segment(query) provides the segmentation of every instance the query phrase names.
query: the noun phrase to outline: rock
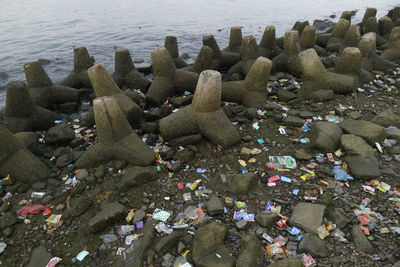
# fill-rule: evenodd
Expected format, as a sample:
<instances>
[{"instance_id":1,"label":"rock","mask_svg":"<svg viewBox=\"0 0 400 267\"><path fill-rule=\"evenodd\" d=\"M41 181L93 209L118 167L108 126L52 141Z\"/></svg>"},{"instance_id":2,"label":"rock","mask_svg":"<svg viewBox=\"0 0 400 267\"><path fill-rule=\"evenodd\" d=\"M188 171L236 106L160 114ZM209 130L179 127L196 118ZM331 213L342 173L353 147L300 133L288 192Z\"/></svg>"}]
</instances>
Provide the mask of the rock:
<instances>
[{"instance_id":1,"label":"rock","mask_svg":"<svg viewBox=\"0 0 400 267\"><path fill-rule=\"evenodd\" d=\"M241 250L236 262L236 267L245 267L250 266L255 267L259 266L260 267L265 266L265 258L263 248L260 242L255 235L251 234L250 234L248 235L247 235L241 239Z\"/></svg>"},{"instance_id":2,"label":"rock","mask_svg":"<svg viewBox=\"0 0 400 267\"><path fill-rule=\"evenodd\" d=\"M317 233L317 228L321 226L325 210L326 207L324 205L301 202L294 207L290 218L290 223L303 229L307 232Z\"/></svg>"},{"instance_id":3,"label":"rock","mask_svg":"<svg viewBox=\"0 0 400 267\"><path fill-rule=\"evenodd\" d=\"M399 129L395 127L388 127L390 128L386 128L386 132L388 139L391 139L400 140L400 129Z\"/></svg>"},{"instance_id":4,"label":"rock","mask_svg":"<svg viewBox=\"0 0 400 267\"><path fill-rule=\"evenodd\" d=\"M345 120L344 120L339 124L345 133L352 134L359 136L370 142L383 142L386 137L386 133L384 128L381 126L374 123L368 121L358 120L347 119Z\"/></svg>"},{"instance_id":5,"label":"rock","mask_svg":"<svg viewBox=\"0 0 400 267\"><path fill-rule=\"evenodd\" d=\"M207 211L210 216L212 216L223 213L224 211L223 205L221 201L217 196L213 195L209 201L206 204Z\"/></svg>"},{"instance_id":6,"label":"rock","mask_svg":"<svg viewBox=\"0 0 400 267\"><path fill-rule=\"evenodd\" d=\"M294 93L289 91L282 88L279 88L277 92L278 99L283 102L288 102L292 100L297 98L297 94Z\"/></svg>"},{"instance_id":7,"label":"rock","mask_svg":"<svg viewBox=\"0 0 400 267\"><path fill-rule=\"evenodd\" d=\"M86 178L89 174L87 170L88 169L80 169L78 173L77 172L76 177L78 180L82 180Z\"/></svg>"},{"instance_id":8,"label":"rock","mask_svg":"<svg viewBox=\"0 0 400 267\"><path fill-rule=\"evenodd\" d=\"M399 261L395 263L392 267L400 267L400 261Z\"/></svg>"},{"instance_id":9,"label":"rock","mask_svg":"<svg viewBox=\"0 0 400 267\"><path fill-rule=\"evenodd\" d=\"M121 190L125 190L127 188L140 185L147 182L151 181L157 178L157 172L155 168L151 167L141 167L135 166L135 167L128 169L124 176L123 174L122 181L122 186Z\"/></svg>"},{"instance_id":10,"label":"rock","mask_svg":"<svg viewBox=\"0 0 400 267\"><path fill-rule=\"evenodd\" d=\"M134 215L133 222L131 223L136 223L136 222L144 220L145 216L146 218L146 213L144 209L140 209L136 211Z\"/></svg>"},{"instance_id":11,"label":"rock","mask_svg":"<svg viewBox=\"0 0 400 267\"><path fill-rule=\"evenodd\" d=\"M298 115L300 115L298 116L304 119L310 119L314 116L313 112L308 111L306 110L302 110L304 111L300 111Z\"/></svg>"},{"instance_id":12,"label":"rock","mask_svg":"<svg viewBox=\"0 0 400 267\"><path fill-rule=\"evenodd\" d=\"M154 221L150 221L145 224L143 229L138 233L142 233L145 235L139 239L138 243L135 243L130 247L134 250L130 253L127 253L127 258L132 258L137 260L132 261L127 264L126 263L122 256L121 262L116 266L121 266L125 265L131 267L142 267L143 265L143 261L153 242L155 229L155 223Z\"/></svg>"},{"instance_id":13,"label":"rock","mask_svg":"<svg viewBox=\"0 0 400 267\"><path fill-rule=\"evenodd\" d=\"M186 162L186 163L190 162L193 158L194 156L194 152L190 150L178 150L175 155L175 159Z\"/></svg>"},{"instance_id":14,"label":"rock","mask_svg":"<svg viewBox=\"0 0 400 267\"><path fill-rule=\"evenodd\" d=\"M310 133L311 145L322 152L332 152L337 150L340 144L341 137L343 133L341 128L337 124L329 122L316 122L313 126Z\"/></svg>"},{"instance_id":15,"label":"rock","mask_svg":"<svg viewBox=\"0 0 400 267\"><path fill-rule=\"evenodd\" d=\"M327 256L326 247L325 241L321 239L317 235L309 233L306 233L303 238L299 244L298 249L298 253L305 253L310 254L314 257L325 257Z\"/></svg>"},{"instance_id":16,"label":"rock","mask_svg":"<svg viewBox=\"0 0 400 267\"><path fill-rule=\"evenodd\" d=\"M192 145L199 143L203 141L203 137L199 134L194 134L196 135L190 135L176 138L169 141L170 146L175 147L183 146Z\"/></svg>"},{"instance_id":17,"label":"rock","mask_svg":"<svg viewBox=\"0 0 400 267\"><path fill-rule=\"evenodd\" d=\"M45 135L45 140L47 144L62 144L67 143L74 139L75 135L74 131L68 124L64 123L63 123L53 127L48 130L46 136Z\"/></svg>"},{"instance_id":18,"label":"rock","mask_svg":"<svg viewBox=\"0 0 400 267\"><path fill-rule=\"evenodd\" d=\"M371 122L378 124L384 127L394 126L400 128L400 116L399 116L395 114L389 109L380 113L371 120Z\"/></svg>"},{"instance_id":19,"label":"rock","mask_svg":"<svg viewBox=\"0 0 400 267\"><path fill-rule=\"evenodd\" d=\"M13 225L17 223L17 219L15 215L10 212L3 214L0 218L0 229L4 229Z\"/></svg>"},{"instance_id":20,"label":"rock","mask_svg":"<svg viewBox=\"0 0 400 267\"><path fill-rule=\"evenodd\" d=\"M95 173L94 174L96 178L100 178L104 177L106 168L104 164L101 165L95 169Z\"/></svg>"},{"instance_id":21,"label":"rock","mask_svg":"<svg viewBox=\"0 0 400 267\"><path fill-rule=\"evenodd\" d=\"M203 225L197 230L192 243L192 255L195 266L202 267L234 267L234 258L230 254L229 249L225 247L224 240L228 233L227 227L217 222L210 222Z\"/></svg>"},{"instance_id":22,"label":"rock","mask_svg":"<svg viewBox=\"0 0 400 267\"><path fill-rule=\"evenodd\" d=\"M348 113L347 116L349 118L355 120L359 120L357 119L361 118L361 114L359 112L355 111L352 111Z\"/></svg>"},{"instance_id":23,"label":"rock","mask_svg":"<svg viewBox=\"0 0 400 267\"><path fill-rule=\"evenodd\" d=\"M159 131L158 126L158 124L154 122L146 122L141 125L141 130L142 128L143 133L157 133Z\"/></svg>"},{"instance_id":24,"label":"rock","mask_svg":"<svg viewBox=\"0 0 400 267\"><path fill-rule=\"evenodd\" d=\"M179 240L185 235L185 232L181 231L175 231L170 234L160 239L157 243L154 248L155 252L160 256L165 254L178 244Z\"/></svg>"},{"instance_id":25,"label":"rock","mask_svg":"<svg viewBox=\"0 0 400 267\"><path fill-rule=\"evenodd\" d=\"M304 121L300 118L295 116L288 116L283 122L283 124L290 126L297 127L302 127L304 125Z\"/></svg>"},{"instance_id":26,"label":"rock","mask_svg":"<svg viewBox=\"0 0 400 267\"><path fill-rule=\"evenodd\" d=\"M267 211L262 211L258 213L257 214L255 217L255 221L259 224L264 227L269 227L279 220L279 216L276 213Z\"/></svg>"},{"instance_id":27,"label":"rock","mask_svg":"<svg viewBox=\"0 0 400 267\"><path fill-rule=\"evenodd\" d=\"M311 93L310 92L309 98L315 102L326 102L330 101L334 99L334 92L333 90L328 90L322 89L315 91Z\"/></svg>"},{"instance_id":28,"label":"rock","mask_svg":"<svg viewBox=\"0 0 400 267\"><path fill-rule=\"evenodd\" d=\"M301 149L297 151L296 150L295 157L296 159L305 160L310 160L313 156L309 154L304 150L306 149Z\"/></svg>"},{"instance_id":29,"label":"rock","mask_svg":"<svg viewBox=\"0 0 400 267\"><path fill-rule=\"evenodd\" d=\"M343 229L341 228L343 228L350 222L347 216L347 213L341 208L335 208L335 209L328 212L326 217L327 217L328 220L335 224L336 224L337 228Z\"/></svg>"},{"instance_id":30,"label":"rock","mask_svg":"<svg viewBox=\"0 0 400 267\"><path fill-rule=\"evenodd\" d=\"M375 251L372 246L370 242L358 225L354 225L352 228L352 232L353 240L357 249L365 252L369 254L373 254Z\"/></svg>"},{"instance_id":31,"label":"rock","mask_svg":"<svg viewBox=\"0 0 400 267\"><path fill-rule=\"evenodd\" d=\"M235 224L235 225L238 230L242 230L245 229L248 224L248 221L246 220L238 220L240 221L236 221Z\"/></svg>"},{"instance_id":32,"label":"rock","mask_svg":"<svg viewBox=\"0 0 400 267\"><path fill-rule=\"evenodd\" d=\"M90 220L88 225L92 233L98 232L102 230L108 226L119 220L125 216L125 207L122 205L118 203L111 203L106 205L101 211L92 218Z\"/></svg>"},{"instance_id":33,"label":"rock","mask_svg":"<svg viewBox=\"0 0 400 267\"><path fill-rule=\"evenodd\" d=\"M241 194L246 195L258 185L259 179L258 175L254 173L250 173L240 174L239 174L232 176L227 177L227 183L225 186L225 190L234 194Z\"/></svg>"},{"instance_id":34,"label":"rock","mask_svg":"<svg viewBox=\"0 0 400 267\"><path fill-rule=\"evenodd\" d=\"M249 148L243 147L241 150L240 154L240 158L244 160L248 160L251 154L251 150Z\"/></svg>"},{"instance_id":35,"label":"rock","mask_svg":"<svg viewBox=\"0 0 400 267\"><path fill-rule=\"evenodd\" d=\"M169 99L169 101L173 106L177 108L183 106L190 105L193 99L193 95L189 95L187 96L177 97L173 97Z\"/></svg>"},{"instance_id":36,"label":"rock","mask_svg":"<svg viewBox=\"0 0 400 267\"><path fill-rule=\"evenodd\" d=\"M344 134L341 139L342 146L347 154L344 158L344 160L348 165L350 171L353 177L360 179L368 179L380 176L381 172L379 168L379 163L378 159L374 156L372 147L367 144L362 138L354 135L348 134Z\"/></svg>"},{"instance_id":37,"label":"rock","mask_svg":"<svg viewBox=\"0 0 400 267\"><path fill-rule=\"evenodd\" d=\"M27 267L33 267L42 266L46 266L52 257L52 255L51 254L47 252L46 248L42 245L39 246L33 249L30 259L29 264L28 262Z\"/></svg>"},{"instance_id":38,"label":"rock","mask_svg":"<svg viewBox=\"0 0 400 267\"><path fill-rule=\"evenodd\" d=\"M268 266L271 267L304 267L303 261L300 259L283 259L285 260L280 260Z\"/></svg>"},{"instance_id":39,"label":"rock","mask_svg":"<svg viewBox=\"0 0 400 267\"><path fill-rule=\"evenodd\" d=\"M81 196L77 198L74 198L71 202L71 209L67 210L72 217L76 217L81 215L82 214L92 205L92 201L88 196L84 195Z\"/></svg>"}]
</instances>

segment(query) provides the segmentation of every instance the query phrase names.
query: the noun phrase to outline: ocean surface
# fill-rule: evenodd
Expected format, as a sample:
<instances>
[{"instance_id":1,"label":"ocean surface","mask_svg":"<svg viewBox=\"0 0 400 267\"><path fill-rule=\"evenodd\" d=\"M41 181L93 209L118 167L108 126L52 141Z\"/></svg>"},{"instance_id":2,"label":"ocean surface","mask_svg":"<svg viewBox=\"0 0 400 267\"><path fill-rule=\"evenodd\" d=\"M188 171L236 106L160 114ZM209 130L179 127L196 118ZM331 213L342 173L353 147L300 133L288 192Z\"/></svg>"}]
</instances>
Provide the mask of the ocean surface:
<instances>
[{"instance_id":1,"label":"ocean surface","mask_svg":"<svg viewBox=\"0 0 400 267\"><path fill-rule=\"evenodd\" d=\"M68 75L73 66L73 48L85 46L98 63L103 63L111 73L114 69L114 50L128 47L133 58L150 62L150 52L163 45L165 36L173 35L178 38L179 52L195 57L202 45L202 36L213 33L222 50L228 44L230 26L243 26L243 36L254 35L259 42L266 25L276 26L278 38L291 28L297 20L308 20L311 25L314 19L328 19L336 22L342 11L347 10L357 11L352 22L360 22L366 7L374 7L378 9L378 18L386 15L388 10L399 4L398 0L318 0L286 0L282 1L262 0L152 0L146 1L132 0L0 0L0 84L4 85L13 80L25 80L23 63L44 59L50 61L44 67L53 82L58 82ZM0 109L4 104L4 91L0 91Z\"/></svg>"}]
</instances>

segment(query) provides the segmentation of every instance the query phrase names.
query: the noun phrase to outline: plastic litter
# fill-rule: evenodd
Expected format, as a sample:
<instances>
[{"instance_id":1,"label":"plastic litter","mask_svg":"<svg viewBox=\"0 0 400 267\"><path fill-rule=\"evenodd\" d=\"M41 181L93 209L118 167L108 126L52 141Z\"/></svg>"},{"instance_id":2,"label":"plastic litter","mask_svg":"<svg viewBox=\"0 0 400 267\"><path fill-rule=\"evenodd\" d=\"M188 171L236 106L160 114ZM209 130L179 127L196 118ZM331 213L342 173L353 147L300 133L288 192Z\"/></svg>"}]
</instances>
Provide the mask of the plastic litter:
<instances>
[{"instance_id":1,"label":"plastic litter","mask_svg":"<svg viewBox=\"0 0 400 267\"><path fill-rule=\"evenodd\" d=\"M90 254L88 251L84 250L80 252L79 252L77 256L76 257L77 260L81 262L83 261L86 256Z\"/></svg>"},{"instance_id":2,"label":"plastic litter","mask_svg":"<svg viewBox=\"0 0 400 267\"><path fill-rule=\"evenodd\" d=\"M269 162L274 164L276 168L286 168L293 169L297 167L296 162L296 161L293 157L289 156L269 156Z\"/></svg>"},{"instance_id":3,"label":"plastic litter","mask_svg":"<svg viewBox=\"0 0 400 267\"><path fill-rule=\"evenodd\" d=\"M18 210L17 211L17 216L23 216L39 214L40 213L46 209L46 206L41 204L28 204Z\"/></svg>"},{"instance_id":4,"label":"plastic litter","mask_svg":"<svg viewBox=\"0 0 400 267\"><path fill-rule=\"evenodd\" d=\"M155 209L152 215L152 217L155 221L156 220L164 222L168 220L168 218L172 215L168 212L163 210L161 210L157 208L158 209Z\"/></svg>"},{"instance_id":5,"label":"plastic litter","mask_svg":"<svg viewBox=\"0 0 400 267\"><path fill-rule=\"evenodd\" d=\"M126 236L134 232L135 230L135 226L133 225L122 225L118 227L118 233L121 237Z\"/></svg>"},{"instance_id":6,"label":"plastic litter","mask_svg":"<svg viewBox=\"0 0 400 267\"><path fill-rule=\"evenodd\" d=\"M58 263L62 261L62 259L58 257L53 257L53 259L52 257L46 266L47 267L53 267L57 265Z\"/></svg>"},{"instance_id":7,"label":"plastic litter","mask_svg":"<svg viewBox=\"0 0 400 267\"><path fill-rule=\"evenodd\" d=\"M347 181L355 179L341 168L333 168L332 171L334 174L334 176L335 180L340 181Z\"/></svg>"},{"instance_id":8,"label":"plastic litter","mask_svg":"<svg viewBox=\"0 0 400 267\"><path fill-rule=\"evenodd\" d=\"M104 234L100 235L100 238L104 240L102 241L106 244L111 243L117 241L117 239L118 239L116 235L112 234Z\"/></svg>"},{"instance_id":9,"label":"plastic litter","mask_svg":"<svg viewBox=\"0 0 400 267\"><path fill-rule=\"evenodd\" d=\"M0 243L0 254L2 254L5 250L7 246L7 244L5 243Z\"/></svg>"}]
</instances>

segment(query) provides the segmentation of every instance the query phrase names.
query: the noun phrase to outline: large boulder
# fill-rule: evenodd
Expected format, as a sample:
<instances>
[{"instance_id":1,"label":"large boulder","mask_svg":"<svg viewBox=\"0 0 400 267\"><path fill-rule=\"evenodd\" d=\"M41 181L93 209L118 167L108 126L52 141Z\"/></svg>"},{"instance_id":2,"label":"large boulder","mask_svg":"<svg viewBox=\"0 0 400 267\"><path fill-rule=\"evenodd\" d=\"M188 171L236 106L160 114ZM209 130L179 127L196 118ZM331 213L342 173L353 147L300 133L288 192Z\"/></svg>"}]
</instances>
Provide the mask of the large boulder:
<instances>
[{"instance_id":1,"label":"large boulder","mask_svg":"<svg viewBox=\"0 0 400 267\"><path fill-rule=\"evenodd\" d=\"M101 231L107 227L110 226L117 221L121 219L126 215L126 211L124 206L118 203L109 203L111 204L106 204L106 206L97 214L92 218L90 219L89 224L89 230L93 233Z\"/></svg>"},{"instance_id":2,"label":"large boulder","mask_svg":"<svg viewBox=\"0 0 400 267\"><path fill-rule=\"evenodd\" d=\"M381 126L371 122L362 120L345 119L339 124L345 133L356 135L361 137L366 140L370 142L383 142L386 137L386 133L384 128Z\"/></svg>"},{"instance_id":3,"label":"large boulder","mask_svg":"<svg viewBox=\"0 0 400 267\"><path fill-rule=\"evenodd\" d=\"M236 262L236 267L245 267L249 266L260 267L265 266L265 257L262 245L255 235L251 234L247 235L241 239L241 250Z\"/></svg>"},{"instance_id":4,"label":"large boulder","mask_svg":"<svg viewBox=\"0 0 400 267\"><path fill-rule=\"evenodd\" d=\"M234 266L234 258L229 254L231 254L228 248L226 248L224 244L224 240L227 236L228 232L228 228L220 223L216 222L209 222L198 229L194 237L192 244L192 252L193 260L196 266L201 267L230 267Z\"/></svg>"},{"instance_id":5,"label":"large boulder","mask_svg":"<svg viewBox=\"0 0 400 267\"><path fill-rule=\"evenodd\" d=\"M322 152L332 152L338 149L340 143L340 139L343 133L342 129L338 125L334 123L328 122L318 122L313 125L311 132L311 145Z\"/></svg>"},{"instance_id":6,"label":"large boulder","mask_svg":"<svg viewBox=\"0 0 400 267\"><path fill-rule=\"evenodd\" d=\"M229 192L239 195L245 195L247 194L257 186L259 181L259 178L257 174L248 172L248 173L243 174L239 174L227 177L227 181L225 189Z\"/></svg>"},{"instance_id":7,"label":"large boulder","mask_svg":"<svg viewBox=\"0 0 400 267\"><path fill-rule=\"evenodd\" d=\"M371 120L371 122L378 124L384 127L394 126L398 128L400 128L400 116L396 115L392 110L388 109L380 113Z\"/></svg>"},{"instance_id":8,"label":"large boulder","mask_svg":"<svg viewBox=\"0 0 400 267\"><path fill-rule=\"evenodd\" d=\"M378 159L374 156L372 147L367 144L362 138L354 135L348 134L342 135L341 142L342 146L347 155L345 156L344 160L348 165L349 169L351 173L355 178L362 179L366 179L375 178L380 176L381 172L379 168L379 164Z\"/></svg>"},{"instance_id":9,"label":"large boulder","mask_svg":"<svg viewBox=\"0 0 400 267\"><path fill-rule=\"evenodd\" d=\"M305 253L310 254L314 257L326 257L327 254L325 241L321 239L317 235L310 233L306 233L303 238L299 244L298 249L298 253Z\"/></svg>"},{"instance_id":10,"label":"large boulder","mask_svg":"<svg viewBox=\"0 0 400 267\"><path fill-rule=\"evenodd\" d=\"M122 184L121 190L125 190L128 188L136 186L140 186L140 185L153 180L157 178L157 172L155 168L151 167L144 167L134 166L136 167L129 168L124 175L123 175L121 184Z\"/></svg>"},{"instance_id":11,"label":"large boulder","mask_svg":"<svg viewBox=\"0 0 400 267\"><path fill-rule=\"evenodd\" d=\"M45 140L47 144L62 144L67 143L71 141L75 138L75 133L73 129L67 124L66 123L62 123L51 128L47 131L45 138Z\"/></svg>"},{"instance_id":12,"label":"large boulder","mask_svg":"<svg viewBox=\"0 0 400 267\"><path fill-rule=\"evenodd\" d=\"M302 202L297 204L293 209L292 213L290 217L290 224L297 226L303 229L308 232L317 233L317 228L321 226L323 221L323 218L326 206L319 204L314 204Z\"/></svg>"},{"instance_id":13,"label":"large boulder","mask_svg":"<svg viewBox=\"0 0 400 267\"><path fill-rule=\"evenodd\" d=\"M373 254L375 251L370 242L358 225L354 225L352 228L352 232L353 240L357 249L365 252L369 254Z\"/></svg>"}]
</instances>

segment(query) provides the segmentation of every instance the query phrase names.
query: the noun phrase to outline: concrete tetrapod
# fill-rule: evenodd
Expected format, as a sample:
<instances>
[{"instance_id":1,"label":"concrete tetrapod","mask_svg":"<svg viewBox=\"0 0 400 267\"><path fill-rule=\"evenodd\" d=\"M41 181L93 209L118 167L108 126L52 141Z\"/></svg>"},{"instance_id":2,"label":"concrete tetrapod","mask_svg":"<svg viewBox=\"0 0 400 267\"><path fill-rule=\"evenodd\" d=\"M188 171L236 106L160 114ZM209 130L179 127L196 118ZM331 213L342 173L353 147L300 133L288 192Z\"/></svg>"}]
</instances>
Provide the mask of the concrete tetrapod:
<instances>
[{"instance_id":1,"label":"concrete tetrapod","mask_svg":"<svg viewBox=\"0 0 400 267\"><path fill-rule=\"evenodd\" d=\"M0 125L0 177L4 177L10 175L14 179L18 181L23 183L32 184L38 181L46 179L50 175L50 171L42 161L37 158L27 149L20 144L15 136L7 129L4 126Z\"/></svg>"},{"instance_id":2,"label":"concrete tetrapod","mask_svg":"<svg viewBox=\"0 0 400 267\"><path fill-rule=\"evenodd\" d=\"M272 64L270 60L264 57L258 57L254 64L252 66L245 79L241 81L234 81L226 82L222 83L222 98L224 101L241 103L247 107L261 108L266 104L267 88L266 86L268 81L269 75L271 70Z\"/></svg>"},{"instance_id":3,"label":"concrete tetrapod","mask_svg":"<svg viewBox=\"0 0 400 267\"><path fill-rule=\"evenodd\" d=\"M244 75L245 77L258 56L258 46L255 37L251 36L248 36L244 38L242 47L241 48L241 60L229 69L228 74L230 75L234 75L232 74L237 73L244 77Z\"/></svg>"},{"instance_id":4,"label":"concrete tetrapod","mask_svg":"<svg viewBox=\"0 0 400 267\"><path fill-rule=\"evenodd\" d=\"M387 41L380 35L379 30L379 26L376 17L369 17L367 21L363 26L362 33L365 34L372 32L376 33L376 46L379 47L380 47L386 43Z\"/></svg>"},{"instance_id":5,"label":"concrete tetrapod","mask_svg":"<svg viewBox=\"0 0 400 267\"><path fill-rule=\"evenodd\" d=\"M320 88L333 90L335 93L342 94L352 93L355 89L355 79L352 77L344 75L331 72L325 69L323 64L314 49L309 49L299 53L300 63L303 75L304 82L299 92L301 96L306 97L309 93L322 89Z\"/></svg>"},{"instance_id":6,"label":"concrete tetrapod","mask_svg":"<svg viewBox=\"0 0 400 267\"><path fill-rule=\"evenodd\" d=\"M150 87L151 81L146 78L143 74L136 70L131 57L128 49L120 49L115 51L115 71L112 75L112 77L118 86L122 89L125 85L128 88L140 89L143 92L147 92L149 85Z\"/></svg>"},{"instance_id":7,"label":"concrete tetrapod","mask_svg":"<svg viewBox=\"0 0 400 267\"><path fill-rule=\"evenodd\" d=\"M132 129L127 120L116 99L111 96L97 97L93 102L96 125L97 133L97 142L88 148L78 160L75 164L78 167L93 167L102 162L106 162L112 160L125 160L131 164L141 166L150 166L155 159L155 154Z\"/></svg>"},{"instance_id":8,"label":"concrete tetrapod","mask_svg":"<svg viewBox=\"0 0 400 267\"><path fill-rule=\"evenodd\" d=\"M298 31L289 31L285 33L284 41L284 45L283 52L277 56L272 59L273 69L275 71L286 71L295 76L300 77L301 73L301 70L299 62L298 55L301 49L299 43L299 36Z\"/></svg>"},{"instance_id":9,"label":"concrete tetrapod","mask_svg":"<svg viewBox=\"0 0 400 267\"><path fill-rule=\"evenodd\" d=\"M340 53L347 47L357 47L361 37L361 30L359 26L357 25L351 25L347 31L341 44L339 51Z\"/></svg>"},{"instance_id":10,"label":"concrete tetrapod","mask_svg":"<svg viewBox=\"0 0 400 267\"><path fill-rule=\"evenodd\" d=\"M115 82L102 64L97 64L89 69L88 74L91 82L93 86L96 97L111 96L115 99L121 109L126 117L129 123L133 126L137 126L141 121L143 111L139 106L122 91L119 88Z\"/></svg>"},{"instance_id":11,"label":"concrete tetrapod","mask_svg":"<svg viewBox=\"0 0 400 267\"><path fill-rule=\"evenodd\" d=\"M228 68L234 65L238 62L240 61L240 53L237 53L225 51L221 51L213 35L208 35L203 37L203 45L206 46L210 47L213 51L213 57L214 61L212 65L213 65L215 69L219 69L219 67L226 68Z\"/></svg>"},{"instance_id":12,"label":"concrete tetrapod","mask_svg":"<svg viewBox=\"0 0 400 267\"><path fill-rule=\"evenodd\" d=\"M189 71L194 72L199 74L200 73L204 70L208 69L212 69L216 66L213 66L214 53L212 49L210 47L203 45L199 52L199 53L194 64L183 68L181 70Z\"/></svg>"},{"instance_id":13,"label":"concrete tetrapod","mask_svg":"<svg viewBox=\"0 0 400 267\"><path fill-rule=\"evenodd\" d=\"M344 19L339 19L338 23L335 26L333 30L330 38L327 43L326 48L329 51L334 52L338 52L341 46L346 33L350 26L350 22L348 20Z\"/></svg>"},{"instance_id":14,"label":"concrete tetrapod","mask_svg":"<svg viewBox=\"0 0 400 267\"><path fill-rule=\"evenodd\" d=\"M392 20L389 16L382 16L378 21L378 29L381 36L385 39L389 39L390 35L391 32L394 27L394 24Z\"/></svg>"},{"instance_id":15,"label":"concrete tetrapod","mask_svg":"<svg viewBox=\"0 0 400 267\"><path fill-rule=\"evenodd\" d=\"M42 67L39 61L34 62L29 62L24 64L24 70L28 88L31 96L36 105L46 108L50 107L54 104L60 104L68 102L77 102L79 99L79 91L73 88L61 85L54 84L48 76Z\"/></svg>"},{"instance_id":16,"label":"concrete tetrapod","mask_svg":"<svg viewBox=\"0 0 400 267\"><path fill-rule=\"evenodd\" d=\"M230 28L230 37L228 47L223 50L225 51L237 53L240 53L241 48L242 44L242 34L241 27L239 26L235 26Z\"/></svg>"},{"instance_id":17,"label":"concrete tetrapod","mask_svg":"<svg viewBox=\"0 0 400 267\"><path fill-rule=\"evenodd\" d=\"M381 58L392 61L400 58L400 26L399 26L392 29L389 40L387 49L384 50L381 55Z\"/></svg>"},{"instance_id":18,"label":"concrete tetrapod","mask_svg":"<svg viewBox=\"0 0 400 267\"><path fill-rule=\"evenodd\" d=\"M164 46L168 51L171 55L173 59L174 63L177 68L182 68L187 66L188 65L184 60L179 57L179 53L177 39L175 36L167 36L165 37Z\"/></svg>"},{"instance_id":19,"label":"concrete tetrapod","mask_svg":"<svg viewBox=\"0 0 400 267\"><path fill-rule=\"evenodd\" d=\"M88 76L87 71L90 67L94 65L94 60L89 54L85 46L79 48L75 48L73 52L74 58L74 68L71 72L60 84L66 86L77 88L85 87L86 88L91 88L91 84Z\"/></svg>"},{"instance_id":20,"label":"concrete tetrapod","mask_svg":"<svg viewBox=\"0 0 400 267\"><path fill-rule=\"evenodd\" d=\"M165 100L175 92L189 90L187 91L192 91L196 88L196 84L198 79L198 74L193 72L182 70L176 70L173 60L170 54L167 49L163 47L153 51L151 55L153 70L154 79L147 93L145 98L146 102L152 105L158 106L162 104Z\"/></svg>"},{"instance_id":21,"label":"concrete tetrapod","mask_svg":"<svg viewBox=\"0 0 400 267\"><path fill-rule=\"evenodd\" d=\"M368 21L371 17L374 18L376 17L377 12L376 8L367 8L365 11L362 21L359 23L361 27L362 30L364 30L364 26L366 25ZM369 33L367 32L363 32L363 34Z\"/></svg>"},{"instance_id":22,"label":"concrete tetrapod","mask_svg":"<svg viewBox=\"0 0 400 267\"><path fill-rule=\"evenodd\" d=\"M373 70L377 70L384 71L395 67L395 64L381 57L376 54L376 34L371 32L363 35L358 45L359 50L360 49L362 57L361 68L366 70L370 72Z\"/></svg>"},{"instance_id":23,"label":"concrete tetrapod","mask_svg":"<svg viewBox=\"0 0 400 267\"><path fill-rule=\"evenodd\" d=\"M61 117L59 115L51 111L35 105L25 83L18 81L12 81L6 87L6 105L4 110L3 121L4 126L9 130L14 133L27 131L46 130L55 125L53 122Z\"/></svg>"},{"instance_id":24,"label":"concrete tetrapod","mask_svg":"<svg viewBox=\"0 0 400 267\"><path fill-rule=\"evenodd\" d=\"M357 86L361 83L366 83L374 80L374 76L367 71L361 68L361 63L362 57L359 48L355 47L346 47L341 53L339 58L337 61L334 71L337 73L349 75L355 78Z\"/></svg>"},{"instance_id":25,"label":"concrete tetrapod","mask_svg":"<svg viewBox=\"0 0 400 267\"><path fill-rule=\"evenodd\" d=\"M327 51L323 48L317 45L316 44L316 29L314 26L308 25L303 29L299 39L299 43L302 51L310 48L314 48L319 55L326 55Z\"/></svg>"},{"instance_id":26,"label":"concrete tetrapod","mask_svg":"<svg viewBox=\"0 0 400 267\"><path fill-rule=\"evenodd\" d=\"M210 70L201 72L194 96L192 104L187 106L176 112L160 120L160 131L162 136L168 141L179 137L196 134L199 132L210 141L215 144L225 147L229 147L240 142L241 137L236 129L221 108L221 76L219 72Z\"/></svg>"},{"instance_id":27,"label":"concrete tetrapod","mask_svg":"<svg viewBox=\"0 0 400 267\"><path fill-rule=\"evenodd\" d=\"M267 26L264 31L262 38L259 45L259 55L268 58L273 58L278 55L282 52L282 49L277 46L275 42L276 40L276 30L275 26Z\"/></svg>"}]
</instances>

